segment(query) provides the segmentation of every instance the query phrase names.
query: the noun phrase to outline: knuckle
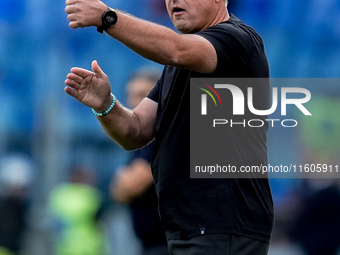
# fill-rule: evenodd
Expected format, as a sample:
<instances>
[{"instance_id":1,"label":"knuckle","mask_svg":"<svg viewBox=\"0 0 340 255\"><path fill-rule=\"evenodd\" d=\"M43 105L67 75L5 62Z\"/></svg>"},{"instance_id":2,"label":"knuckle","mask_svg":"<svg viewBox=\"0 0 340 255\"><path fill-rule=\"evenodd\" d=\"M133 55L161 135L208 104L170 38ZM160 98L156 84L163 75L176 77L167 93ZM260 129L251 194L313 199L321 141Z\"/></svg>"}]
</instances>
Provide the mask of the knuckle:
<instances>
[{"instance_id":1,"label":"knuckle","mask_svg":"<svg viewBox=\"0 0 340 255\"><path fill-rule=\"evenodd\" d=\"M82 11L82 7L80 5L76 4L74 7L75 12L81 12Z\"/></svg>"}]
</instances>

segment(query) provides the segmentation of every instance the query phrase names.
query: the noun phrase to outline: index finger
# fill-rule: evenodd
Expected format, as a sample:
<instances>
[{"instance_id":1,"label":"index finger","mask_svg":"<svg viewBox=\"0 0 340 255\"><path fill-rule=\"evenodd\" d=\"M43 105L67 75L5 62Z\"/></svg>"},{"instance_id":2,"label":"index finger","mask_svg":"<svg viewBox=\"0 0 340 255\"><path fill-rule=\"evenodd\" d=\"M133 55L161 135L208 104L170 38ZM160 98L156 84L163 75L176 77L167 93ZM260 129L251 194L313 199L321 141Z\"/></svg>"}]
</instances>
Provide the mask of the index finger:
<instances>
[{"instance_id":1,"label":"index finger","mask_svg":"<svg viewBox=\"0 0 340 255\"><path fill-rule=\"evenodd\" d=\"M93 74L94 73L90 71L82 68L74 67L71 70L71 72L85 79L87 76L88 78L88 76Z\"/></svg>"}]
</instances>

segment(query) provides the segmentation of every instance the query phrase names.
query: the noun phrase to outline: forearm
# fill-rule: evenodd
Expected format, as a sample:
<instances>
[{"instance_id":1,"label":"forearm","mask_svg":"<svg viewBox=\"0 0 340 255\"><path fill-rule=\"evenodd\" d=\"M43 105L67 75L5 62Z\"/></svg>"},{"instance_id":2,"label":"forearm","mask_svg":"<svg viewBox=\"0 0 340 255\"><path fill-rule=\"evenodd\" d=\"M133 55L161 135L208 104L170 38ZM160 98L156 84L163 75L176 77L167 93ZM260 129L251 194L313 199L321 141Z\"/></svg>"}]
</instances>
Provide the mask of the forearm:
<instances>
[{"instance_id":1,"label":"forearm","mask_svg":"<svg viewBox=\"0 0 340 255\"><path fill-rule=\"evenodd\" d=\"M181 51L181 45L182 35L181 35L166 27L140 19L121 12L117 11L118 20L117 24L110 28L106 31L109 35L121 42L138 54L155 62L165 65L177 65L178 63L179 54Z\"/></svg>"},{"instance_id":2,"label":"forearm","mask_svg":"<svg viewBox=\"0 0 340 255\"><path fill-rule=\"evenodd\" d=\"M111 196L118 202L125 203L129 203L137 197L143 194L153 183L153 178L151 173L150 164L143 159L139 158L132 161L129 166L118 169L117 174L114 179L111 185Z\"/></svg>"},{"instance_id":3,"label":"forearm","mask_svg":"<svg viewBox=\"0 0 340 255\"><path fill-rule=\"evenodd\" d=\"M131 110L124 107L117 101L111 112L107 115L102 117L97 117L102 127L107 134L118 144L123 148L127 150L133 150L144 146L149 143L152 138L150 135L147 137L142 128L139 120L136 114Z\"/></svg>"}]
</instances>

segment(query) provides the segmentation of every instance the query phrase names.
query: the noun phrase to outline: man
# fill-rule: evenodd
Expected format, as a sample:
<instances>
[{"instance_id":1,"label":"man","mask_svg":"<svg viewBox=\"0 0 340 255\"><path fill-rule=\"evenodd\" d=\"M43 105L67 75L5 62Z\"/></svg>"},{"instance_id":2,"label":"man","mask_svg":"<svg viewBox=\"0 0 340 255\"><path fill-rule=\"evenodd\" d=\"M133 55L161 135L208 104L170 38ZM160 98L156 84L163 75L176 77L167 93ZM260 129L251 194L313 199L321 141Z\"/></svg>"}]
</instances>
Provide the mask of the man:
<instances>
[{"instance_id":1,"label":"man","mask_svg":"<svg viewBox=\"0 0 340 255\"><path fill-rule=\"evenodd\" d=\"M113 179L111 185L111 196L116 202L129 204L134 226L135 233L141 241L143 247L141 255L168 255L166 236L164 229L160 221L158 213L158 202L150 166L154 144L154 142L140 149L133 151L128 164L117 170L117 174ZM145 98L156 83L159 77L159 72L150 68L145 67L136 72L130 78L127 84L128 104L132 110Z\"/></svg>"},{"instance_id":2,"label":"man","mask_svg":"<svg viewBox=\"0 0 340 255\"><path fill-rule=\"evenodd\" d=\"M104 29L109 35L118 40L142 56L165 65L162 76L148 96L132 111L125 109L111 94L109 79L103 72L96 61L91 62L93 72L79 68L72 68L67 77L65 92L92 108L106 132L122 147L130 150L143 147L155 138L155 144L152 167L159 203L159 209L162 223L166 230L170 254L178 255L221 254L245 255L250 254L267 254L273 223L273 207L268 179L190 179L189 166L190 133L189 126L189 83L191 77L269 77L269 70L262 40L253 29L245 25L233 15L229 15L223 0L165 0L166 5L170 18L175 26L182 34L177 33L165 27L132 17L119 11L110 11L102 2L95 0L66 0L66 10L71 28L96 26L100 32ZM238 166L267 164L266 145L266 133L268 126L264 126L253 132L232 132L228 136L231 142L226 155L228 159L238 162ZM264 88L255 100L269 104L269 88Z\"/></svg>"},{"instance_id":3,"label":"man","mask_svg":"<svg viewBox=\"0 0 340 255\"><path fill-rule=\"evenodd\" d=\"M85 254L92 255L101 255L105 254L105 239L103 229L101 228L100 215L102 204L100 191L95 187L96 179L96 175L94 169L88 169L82 166L77 166L71 169L68 182L57 185L51 192L49 200L49 207L54 224L53 232L55 235L54 246L54 250L53 254L60 255L81 255Z\"/></svg>"}]
</instances>

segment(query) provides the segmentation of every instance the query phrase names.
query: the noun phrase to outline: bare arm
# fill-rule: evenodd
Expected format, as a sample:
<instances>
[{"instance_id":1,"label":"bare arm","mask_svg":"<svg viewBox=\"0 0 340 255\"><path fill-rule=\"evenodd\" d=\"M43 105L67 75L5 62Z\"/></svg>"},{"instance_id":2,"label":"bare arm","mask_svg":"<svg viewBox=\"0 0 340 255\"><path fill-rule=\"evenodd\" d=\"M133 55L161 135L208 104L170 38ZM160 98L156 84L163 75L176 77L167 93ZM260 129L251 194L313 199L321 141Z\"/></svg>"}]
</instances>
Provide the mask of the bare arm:
<instances>
[{"instance_id":1,"label":"bare arm","mask_svg":"<svg viewBox=\"0 0 340 255\"><path fill-rule=\"evenodd\" d=\"M98 118L104 130L107 132L109 136L125 149L130 150L136 149L144 146L153 140L154 136L157 108L157 103L147 98L146 98L132 111L122 106L118 101L108 115ZM96 61L92 61L92 68L93 72L80 68L72 68L70 73L67 76L65 92L84 104L94 109L98 112L102 112L109 108L112 102L112 98L110 94L111 88L108 77L101 69Z\"/></svg>"},{"instance_id":2,"label":"bare arm","mask_svg":"<svg viewBox=\"0 0 340 255\"><path fill-rule=\"evenodd\" d=\"M190 34L179 34L168 28L143 20L131 16L118 11L117 10L118 20L117 24L107 30L107 33L124 44L131 49L142 56L158 63L165 65L170 65L187 69L203 73L211 73L216 69L217 63L217 57L215 49L210 42L201 36ZM75 28L101 25L101 16L107 8L105 4L97 0L67 0L66 3L68 5L65 10L69 14L68 18L70 21L70 27Z\"/></svg>"},{"instance_id":3,"label":"bare arm","mask_svg":"<svg viewBox=\"0 0 340 255\"><path fill-rule=\"evenodd\" d=\"M191 34L179 34L172 30L163 26L159 25L118 12L118 16L119 22L114 26L107 30L108 34L119 41L123 43L128 47L140 55L151 60L164 65L169 65L182 68L204 73L211 73L216 69L217 61L217 56L214 48L208 40L200 36Z\"/></svg>"},{"instance_id":4,"label":"bare arm","mask_svg":"<svg viewBox=\"0 0 340 255\"><path fill-rule=\"evenodd\" d=\"M123 203L129 203L142 194L151 186L153 182L153 178L151 173L150 164L146 161L142 159L135 159L130 165L119 169L116 176L111 184L110 192L113 199L114 199L118 202Z\"/></svg>"},{"instance_id":5,"label":"bare arm","mask_svg":"<svg viewBox=\"0 0 340 255\"><path fill-rule=\"evenodd\" d=\"M154 137L156 119L157 107L157 103L148 98L146 98L132 111L122 106L119 102L107 116L103 117L97 117L106 133L122 147L127 150L132 150L143 147L152 141Z\"/></svg>"}]
</instances>

